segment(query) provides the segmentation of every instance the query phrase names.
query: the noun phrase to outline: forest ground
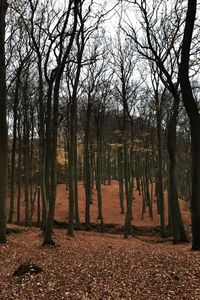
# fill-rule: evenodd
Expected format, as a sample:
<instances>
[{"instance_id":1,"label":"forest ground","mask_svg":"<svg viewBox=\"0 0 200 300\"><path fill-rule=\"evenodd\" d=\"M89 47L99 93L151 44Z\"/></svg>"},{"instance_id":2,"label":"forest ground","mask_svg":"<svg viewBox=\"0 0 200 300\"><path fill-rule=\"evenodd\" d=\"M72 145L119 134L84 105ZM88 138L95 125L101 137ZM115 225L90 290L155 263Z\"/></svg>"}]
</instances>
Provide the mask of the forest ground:
<instances>
[{"instance_id":1,"label":"forest ground","mask_svg":"<svg viewBox=\"0 0 200 300\"><path fill-rule=\"evenodd\" d=\"M123 225L125 216L126 215L120 214L120 208L118 186L118 181L112 181L110 185L102 185L102 207L104 223L107 224L112 224ZM147 226L152 227L159 226L160 220L157 210L156 198L154 195L153 205L153 209L154 217L152 221L149 215L147 206L143 219L141 218L142 214L142 197L134 187L133 214L133 219L132 224L136 226ZM55 214L55 219L62 222L68 220L68 192L64 184L59 184L57 191L57 198ZM78 189L79 197L79 203L80 221L84 223L85 197L84 188L82 183L79 183ZM92 200L93 204L91 204L91 223L98 223L98 218L97 193L93 189ZM180 200L180 204L184 223L187 228L191 222L190 219L190 215L186 201ZM168 209L167 200L167 195L165 192L165 198L166 224L167 222L167 214ZM126 207L125 199L124 201L124 207ZM153 195L156 193L153 191Z\"/></svg>"},{"instance_id":2,"label":"forest ground","mask_svg":"<svg viewBox=\"0 0 200 300\"><path fill-rule=\"evenodd\" d=\"M174 245L168 240L162 240L155 236L137 236L124 239L122 235L105 233L77 231L74 238L67 237L66 229L54 229L57 247L42 247L42 234L37 228L21 229L19 234L13 233L9 235L7 244L0 246L0 299L7 300L44 299L103 300L134 299L132 300L149 299L200 299L200 261L199 252L191 251L191 244ZM124 216L120 214L117 186L117 182L113 182L110 186L103 186L103 204L104 222L122 225ZM146 226L151 227L159 225L159 218L156 212L156 206L154 202L154 220L151 221L147 212L141 221L141 198L135 190L135 197L133 213L134 217L133 224L137 226ZM67 221L67 193L64 185L59 185L56 209L56 221ZM44 270L38 274L29 274L16 277L12 275L19 265L26 262L32 262ZM84 221L84 195L82 185L79 186L80 212L81 221ZM180 201L185 225L189 226L190 222L189 214L186 203ZM97 223L97 212L96 193L93 198L91 221Z\"/></svg>"}]
</instances>

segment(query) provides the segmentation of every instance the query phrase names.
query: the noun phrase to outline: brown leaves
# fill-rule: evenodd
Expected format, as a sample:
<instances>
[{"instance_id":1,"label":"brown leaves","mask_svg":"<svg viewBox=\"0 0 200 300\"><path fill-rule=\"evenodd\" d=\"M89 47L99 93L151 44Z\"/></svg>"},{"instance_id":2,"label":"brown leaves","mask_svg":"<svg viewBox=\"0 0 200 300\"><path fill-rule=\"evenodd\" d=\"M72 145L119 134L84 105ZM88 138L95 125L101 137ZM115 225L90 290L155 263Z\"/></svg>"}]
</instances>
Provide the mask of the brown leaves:
<instances>
[{"instance_id":1,"label":"brown leaves","mask_svg":"<svg viewBox=\"0 0 200 300\"><path fill-rule=\"evenodd\" d=\"M78 232L75 238L68 240L66 234L66 230L55 230L56 238L61 247L46 248L41 246L42 241L36 229L16 235L10 235L8 239L8 243L6 247L0 247L0 256L1 260L0 271L0 299L10 300L15 299L25 300L26 299L61 299L86 300L131 299L200 299L200 268L199 253L190 251L189 245L172 245L168 243L158 244L159 243L149 244L148 242L132 238L128 240L124 240L121 236L104 234L91 233L87 233ZM29 274L22 276L20 280L12 277L12 272L24 261L30 261L37 265L41 266L43 272L35 275Z\"/></svg>"},{"instance_id":2,"label":"brown leaves","mask_svg":"<svg viewBox=\"0 0 200 300\"><path fill-rule=\"evenodd\" d=\"M8 243L0 246L0 300L39 300L46 299L51 300L56 299L71 300L106 300L110 299L115 300L121 299L128 300L153 299L157 300L178 299L200 299L200 266L199 253L190 251L190 245L171 245L170 241L165 240L163 244L161 238L147 236L125 240L119 235L100 234L93 232L77 232L74 238L67 237L66 229L55 230L56 243L60 247L42 247L42 236L37 229L28 228L25 232L22 227L19 234L12 234L8 235ZM124 224L124 215L120 214L118 195L118 182L112 182L110 186L102 186L103 204L104 223ZM147 212L141 221L141 198L135 190L135 196L133 213L134 217L133 224L139 226L158 226L159 218L157 214L156 202L153 203L155 214L154 220L150 219ZM66 201L67 197L65 185L58 185L58 200L56 210L56 218L61 221L67 221ZM42 273L34 275L29 273L18 278L11 277L13 273L21 263L29 261L43 269ZM83 186L79 184L79 192L80 216L82 221L84 220L85 200ZM96 195L95 193L91 212L91 221L95 222L98 215ZM190 223L189 212L182 209L186 225ZM13 232L18 232L17 227ZM150 230L151 236L154 231Z\"/></svg>"}]
</instances>

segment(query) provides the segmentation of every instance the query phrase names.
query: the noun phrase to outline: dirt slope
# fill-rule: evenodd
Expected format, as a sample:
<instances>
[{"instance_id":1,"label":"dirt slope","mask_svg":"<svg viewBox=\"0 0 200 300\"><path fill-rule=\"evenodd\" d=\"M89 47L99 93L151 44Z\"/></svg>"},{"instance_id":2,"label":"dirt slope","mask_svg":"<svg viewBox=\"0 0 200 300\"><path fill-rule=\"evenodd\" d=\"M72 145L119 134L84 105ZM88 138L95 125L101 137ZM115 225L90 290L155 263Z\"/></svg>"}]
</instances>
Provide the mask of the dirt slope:
<instances>
[{"instance_id":1,"label":"dirt slope","mask_svg":"<svg viewBox=\"0 0 200 300\"><path fill-rule=\"evenodd\" d=\"M120 225L124 224L124 215L120 214L120 210L118 190L118 181L112 181L110 185L102 185L102 197L103 213L104 223L120 224ZM160 223L159 216L157 212L156 198L154 197L153 207L154 217L153 221L150 219L147 208L143 219L141 218L142 206L142 197L134 188L134 193L133 218L133 224L137 226L158 226ZM56 219L60 221L67 221L68 217L68 193L64 184L59 184L57 190L57 197L55 215ZM85 196L83 184L79 183L79 202L80 220L84 222ZM94 191L92 199L93 203L91 206L91 222L95 223L98 222L97 217L98 217L97 198L96 191ZM185 225L189 226L190 222L190 214L187 205L184 201L180 200L181 209ZM167 195L165 195L166 223L167 221Z\"/></svg>"}]
</instances>

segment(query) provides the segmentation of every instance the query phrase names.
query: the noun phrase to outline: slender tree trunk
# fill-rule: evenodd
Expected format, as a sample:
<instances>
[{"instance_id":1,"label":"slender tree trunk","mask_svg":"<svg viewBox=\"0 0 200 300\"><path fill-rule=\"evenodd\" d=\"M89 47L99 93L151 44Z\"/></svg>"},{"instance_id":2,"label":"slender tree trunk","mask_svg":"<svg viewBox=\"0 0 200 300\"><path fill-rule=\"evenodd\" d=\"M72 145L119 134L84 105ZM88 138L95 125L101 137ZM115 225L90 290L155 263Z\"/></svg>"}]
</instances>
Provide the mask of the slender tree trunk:
<instances>
[{"instance_id":1,"label":"slender tree trunk","mask_svg":"<svg viewBox=\"0 0 200 300\"><path fill-rule=\"evenodd\" d=\"M72 103L71 106L70 126L70 135L69 154L69 199L69 216L68 229L67 233L69 236L73 236L74 232L74 215L75 199L75 195L74 176L74 159L75 161L74 154L74 146L75 142L74 129L74 114L75 116L74 109L74 103Z\"/></svg>"},{"instance_id":2,"label":"slender tree trunk","mask_svg":"<svg viewBox=\"0 0 200 300\"><path fill-rule=\"evenodd\" d=\"M174 243L184 242L188 241L183 224L178 199L176 180L176 128L178 112L178 102L174 102L174 110L168 124L168 134L167 143L169 158L169 197L171 212L171 213L173 236Z\"/></svg>"},{"instance_id":3,"label":"slender tree trunk","mask_svg":"<svg viewBox=\"0 0 200 300\"><path fill-rule=\"evenodd\" d=\"M160 216L161 236L164 237L165 237L166 233L165 220L165 212L163 184L163 163L162 144L162 139L161 114L160 110L157 110L156 114L157 128L158 149L158 174L156 182L157 200L158 209ZM158 96L156 98L157 104L156 102L158 108L159 107Z\"/></svg>"},{"instance_id":4,"label":"slender tree trunk","mask_svg":"<svg viewBox=\"0 0 200 300\"><path fill-rule=\"evenodd\" d=\"M149 188L149 156L147 152L145 154L145 182L146 188L147 202L149 210L149 215L152 220L153 218L153 213L151 204L151 200Z\"/></svg>"},{"instance_id":5,"label":"slender tree trunk","mask_svg":"<svg viewBox=\"0 0 200 300\"><path fill-rule=\"evenodd\" d=\"M144 186L143 181L143 177L141 178L142 188L142 211L141 218L143 221L144 217L144 213L146 212L146 208L145 195Z\"/></svg>"},{"instance_id":6,"label":"slender tree trunk","mask_svg":"<svg viewBox=\"0 0 200 300\"><path fill-rule=\"evenodd\" d=\"M77 176L77 94L80 76L82 65L81 65L84 48L84 38L81 34L82 39L80 44L78 43L79 50L77 54L77 59L78 63L75 78L71 100L70 107L70 114L69 137L69 192L69 218L67 235L73 236L74 232L74 214L76 214L76 220L79 226L80 225L78 209L78 199ZM78 3L76 3L75 15L77 18L78 12ZM76 206L76 212L75 209L75 204ZM83 30L82 25L81 28ZM75 36L75 31L74 34Z\"/></svg>"},{"instance_id":7,"label":"slender tree trunk","mask_svg":"<svg viewBox=\"0 0 200 300\"><path fill-rule=\"evenodd\" d=\"M42 211L42 216L41 227L45 232L47 222L47 218L49 209L49 205L51 197L51 168L52 146L52 138L51 134L52 130L51 126L52 114L52 105L53 83L53 77L49 83L47 98L47 104L46 125L46 139L45 148L44 148L41 143L41 157L45 157L45 162L41 161L40 170L40 184L42 183L43 185L43 176L45 176L45 186L42 185L41 188ZM42 152L45 151L45 153Z\"/></svg>"},{"instance_id":8,"label":"slender tree trunk","mask_svg":"<svg viewBox=\"0 0 200 300\"><path fill-rule=\"evenodd\" d=\"M102 178L101 159L101 134L100 130L98 130L97 137L97 165L96 169L97 175L96 173L97 179L97 191L98 209L98 219L100 220L101 224L101 230L103 233L104 228L103 227L103 222L102 205L102 201L101 186Z\"/></svg>"},{"instance_id":9,"label":"slender tree trunk","mask_svg":"<svg viewBox=\"0 0 200 300\"><path fill-rule=\"evenodd\" d=\"M179 72L180 81L181 87L182 97L186 110L190 120L191 132L191 140L192 148L191 146L192 158L192 187L191 208L192 230L193 239L192 244L192 250L200 250L200 154L200 132L199 130L200 126L200 122L199 109L193 95L189 77L189 72L190 50L191 45L194 26L196 14L197 4L197 0L188 0L188 6L182 46L181 60Z\"/></svg>"},{"instance_id":10,"label":"slender tree trunk","mask_svg":"<svg viewBox=\"0 0 200 300\"><path fill-rule=\"evenodd\" d=\"M79 202L78 199L78 166L77 162L78 158L77 153L77 132L75 135L75 139L74 144L75 142L74 149L75 153L74 154L74 183L75 199L74 197L75 205L75 211L74 209L75 215L75 221L76 229L80 229L79 209L78 202ZM75 128L77 131L77 119L76 117L76 123ZM77 111L76 114L77 116Z\"/></svg>"},{"instance_id":11,"label":"slender tree trunk","mask_svg":"<svg viewBox=\"0 0 200 300\"><path fill-rule=\"evenodd\" d=\"M85 194L86 198L85 215L85 226L86 230L90 230L90 213L91 193L91 179L90 152L90 127L91 111L92 105L90 101L90 99L88 99L88 103L86 115L85 134L84 153L84 159L85 179Z\"/></svg>"},{"instance_id":12,"label":"slender tree trunk","mask_svg":"<svg viewBox=\"0 0 200 300\"><path fill-rule=\"evenodd\" d=\"M54 82L53 97L53 108L52 117L51 152L51 156L48 156L48 159L51 159L51 165L47 167L47 172L49 171L49 167L51 167L51 171L50 182L51 184L50 189L49 208L48 212L47 223L45 231L43 245L54 245L55 243L52 238L52 234L54 215L56 198L57 178L57 154L58 132L58 121L59 99L59 95L60 85L62 77L65 67L67 59L71 51L73 43L75 36L77 26L78 8L79 3L76 1L74 2L73 13L72 10L72 2L69 2L68 9L62 30L61 31L60 36L61 38L59 47L60 51L59 55L58 64L57 66L51 74L51 79L50 83L52 87ZM63 39L65 39L65 33L66 27L68 23L71 11L73 14L73 24L72 31L70 35L67 47L65 47L65 52L63 49ZM48 99L49 101L49 109L51 102L51 92ZM76 125L75 121L72 125ZM73 148L75 144L73 140ZM74 159L73 161L73 169L74 167ZM70 219L69 224L68 230L70 226ZM50 114L50 110L48 113ZM74 97L74 91L73 94ZM73 176L74 179L74 173ZM73 204L74 207L74 201Z\"/></svg>"},{"instance_id":13,"label":"slender tree trunk","mask_svg":"<svg viewBox=\"0 0 200 300\"><path fill-rule=\"evenodd\" d=\"M31 122L31 132L30 149L30 173L29 181L30 191L30 224L31 224L34 211L34 205L36 197L36 187L34 192L34 186L33 169L33 160L34 142L34 114L33 107L31 107L31 113L30 111L31 117L30 116Z\"/></svg>"},{"instance_id":14,"label":"slender tree trunk","mask_svg":"<svg viewBox=\"0 0 200 300\"><path fill-rule=\"evenodd\" d=\"M90 171L91 175L90 174L91 178L91 195L92 193L92 192L95 187L95 178L96 180L95 175L95 152L93 142L91 139L90 146L90 163L91 169L90 167L91 173ZM91 205L92 203L92 197L91 199Z\"/></svg>"},{"instance_id":15,"label":"slender tree trunk","mask_svg":"<svg viewBox=\"0 0 200 300\"><path fill-rule=\"evenodd\" d=\"M140 154L139 156L136 152L136 161L135 166L136 182L136 190L138 190L139 194L140 195L141 195L141 191L140 176L141 172L140 163L141 165L140 160Z\"/></svg>"},{"instance_id":16,"label":"slender tree trunk","mask_svg":"<svg viewBox=\"0 0 200 300\"><path fill-rule=\"evenodd\" d=\"M23 102L24 107L23 114L24 112L23 137L23 146L24 172L24 192L25 212L25 224L26 226L30 226L30 195L29 191L30 183L30 151L29 138L30 130L29 115L28 94L28 68L27 71L27 75L25 78L24 86L23 88L24 104Z\"/></svg>"},{"instance_id":17,"label":"slender tree trunk","mask_svg":"<svg viewBox=\"0 0 200 300\"><path fill-rule=\"evenodd\" d=\"M20 69L17 74L16 84L15 91L14 99L13 112L13 137L12 144L11 163L11 183L10 202L10 207L9 212L8 223L13 223L14 208L14 204L15 176L15 165L16 149L17 129L18 108L19 96L18 98L20 79L21 69Z\"/></svg>"},{"instance_id":18,"label":"slender tree trunk","mask_svg":"<svg viewBox=\"0 0 200 300\"><path fill-rule=\"evenodd\" d=\"M200 150L200 135L199 131L200 125L200 118L199 116L199 120L194 122L195 123L191 123L191 128L192 150L192 195L191 202L192 224L192 234L193 238L192 249L195 250L200 250L200 154L199 156Z\"/></svg>"},{"instance_id":19,"label":"slender tree trunk","mask_svg":"<svg viewBox=\"0 0 200 300\"><path fill-rule=\"evenodd\" d=\"M7 132L6 111L6 76L5 71L6 73L5 60L5 45L4 47L5 39L5 19L7 8L7 1L3 0L0 3L0 138L0 195L0 243L6 243L6 201L7 179L7 160L8 156L7 139Z\"/></svg>"},{"instance_id":20,"label":"slender tree trunk","mask_svg":"<svg viewBox=\"0 0 200 300\"><path fill-rule=\"evenodd\" d=\"M66 133L64 139L64 143L65 159L65 173L66 187L67 192L69 188L68 183L68 134L66 129Z\"/></svg>"},{"instance_id":21,"label":"slender tree trunk","mask_svg":"<svg viewBox=\"0 0 200 300\"><path fill-rule=\"evenodd\" d=\"M67 233L70 237L74 235L74 224L75 206L75 202L76 192L75 187L77 178L75 177L76 173L75 168L77 168L77 148L76 150L77 145L76 141L77 137L77 127L76 129L77 123L77 96L76 94L78 86L79 78L80 73L76 73L76 83L74 87L73 93L70 105L70 113L69 144L69 216L68 229ZM77 204L77 210L78 208L78 202Z\"/></svg>"},{"instance_id":22,"label":"slender tree trunk","mask_svg":"<svg viewBox=\"0 0 200 300\"><path fill-rule=\"evenodd\" d=\"M42 229L46 229L47 215L47 197L46 188L48 188L46 185L46 171L48 167L46 168L46 151L45 130L45 126L44 99L44 90L43 77L41 65L42 65L40 56L38 53L39 59L38 63L39 75L39 181L41 194L42 202L42 224L41 222ZM48 94L48 101L50 101L47 105L48 114L51 114L49 111L49 105L51 106L51 91L49 96ZM48 115L47 118L47 122L49 122L50 116ZM49 148L50 146L50 141L48 141L49 143ZM49 131L49 133L47 135L51 133ZM49 129L50 131L50 128L46 128ZM50 88L51 90L51 85Z\"/></svg>"},{"instance_id":23,"label":"slender tree trunk","mask_svg":"<svg viewBox=\"0 0 200 300\"><path fill-rule=\"evenodd\" d=\"M141 181L142 197L142 219L144 218L144 214L146 211L147 196L146 189L145 181L144 172L144 163L142 159L141 166L142 172Z\"/></svg>"},{"instance_id":24,"label":"slender tree trunk","mask_svg":"<svg viewBox=\"0 0 200 300\"><path fill-rule=\"evenodd\" d=\"M106 164L107 160L106 159L106 155L104 155L101 160L101 183L104 185L106 185L107 175L107 171ZM106 154L106 149L105 152Z\"/></svg>"},{"instance_id":25,"label":"slender tree trunk","mask_svg":"<svg viewBox=\"0 0 200 300\"><path fill-rule=\"evenodd\" d=\"M18 166L17 183L18 188L17 193L17 222L18 226L20 224L20 220L21 204L21 186L22 168L22 148L21 133L20 118L18 121Z\"/></svg>"},{"instance_id":26,"label":"slender tree trunk","mask_svg":"<svg viewBox=\"0 0 200 300\"><path fill-rule=\"evenodd\" d=\"M27 133L25 133L24 138L24 152L23 156L24 160L24 193L25 211L25 225L28 226L30 225L29 220L30 199L29 195L29 166L30 168L29 161L29 137Z\"/></svg>"},{"instance_id":27,"label":"slender tree trunk","mask_svg":"<svg viewBox=\"0 0 200 300\"><path fill-rule=\"evenodd\" d=\"M40 202L40 197L41 193L40 186L38 186L37 191L37 226L40 227L41 225L41 217Z\"/></svg>"},{"instance_id":28,"label":"slender tree trunk","mask_svg":"<svg viewBox=\"0 0 200 300\"><path fill-rule=\"evenodd\" d=\"M132 234L131 221L131 217L132 203L130 187L130 178L129 165L128 152L126 142L125 140L124 145L124 174L125 186L126 204L127 208L126 210L126 214L124 228L124 237L127 238L129 234Z\"/></svg>"},{"instance_id":29,"label":"slender tree trunk","mask_svg":"<svg viewBox=\"0 0 200 300\"><path fill-rule=\"evenodd\" d=\"M57 154L58 132L58 117L59 95L59 91L61 76L61 74L58 74L55 84L54 88L53 107L53 114L52 135L51 156L51 194L49 204L49 208L46 226L44 236L44 240L43 244L46 245L54 245L55 243L52 237L53 225L55 206L56 199L57 181Z\"/></svg>"},{"instance_id":30,"label":"slender tree trunk","mask_svg":"<svg viewBox=\"0 0 200 300\"><path fill-rule=\"evenodd\" d=\"M154 195L154 184L153 179L154 178L150 177L150 186L151 184L150 192L151 204L152 218L153 220L153 209Z\"/></svg>"},{"instance_id":31,"label":"slender tree trunk","mask_svg":"<svg viewBox=\"0 0 200 300\"><path fill-rule=\"evenodd\" d=\"M167 192L168 198L168 225L169 229L168 231L170 236L173 236L173 232L172 219L172 212L171 201L170 188L169 179L169 175L168 178ZM168 164L168 171L169 169L169 162Z\"/></svg>"},{"instance_id":32,"label":"slender tree trunk","mask_svg":"<svg viewBox=\"0 0 200 300\"><path fill-rule=\"evenodd\" d=\"M123 175L123 153L122 149L118 149L118 154L117 152L118 158L118 174L119 190L119 194L120 204L121 214L124 214L124 192Z\"/></svg>"},{"instance_id":33,"label":"slender tree trunk","mask_svg":"<svg viewBox=\"0 0 200 300\"><path fill-rule=\"evenodd\" d=\"M111 183L111 159L110 154L111 150L110 146L108 146L107 155L107 177L108 183L106 184L110 185Z\"/></svg>"}]
</instances>

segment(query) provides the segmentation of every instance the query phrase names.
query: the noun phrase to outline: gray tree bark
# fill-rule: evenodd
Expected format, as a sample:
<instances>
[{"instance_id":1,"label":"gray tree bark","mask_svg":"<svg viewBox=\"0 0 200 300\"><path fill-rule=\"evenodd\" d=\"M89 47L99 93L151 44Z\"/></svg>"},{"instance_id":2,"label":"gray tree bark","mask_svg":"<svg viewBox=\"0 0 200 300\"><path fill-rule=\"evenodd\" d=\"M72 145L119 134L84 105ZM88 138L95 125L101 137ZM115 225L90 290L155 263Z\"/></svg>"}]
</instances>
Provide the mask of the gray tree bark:
<instances>
[{"instance_id":1,"label":"gray tree bark","mask_svg":"<svg viewBox=\"0 0 200 300\"><path fill-rule=\"evenodd\" d=\"M0 195L0 243L6 243L6 200L7 178L7 157L8 153L7 146L7 133L6 110L6 77L5 54L5 45L4 47L5 39L5 20L7 8L8 5L6 0L2 0L0 3L0 138Z\"/></svg>"}]
</instances>

